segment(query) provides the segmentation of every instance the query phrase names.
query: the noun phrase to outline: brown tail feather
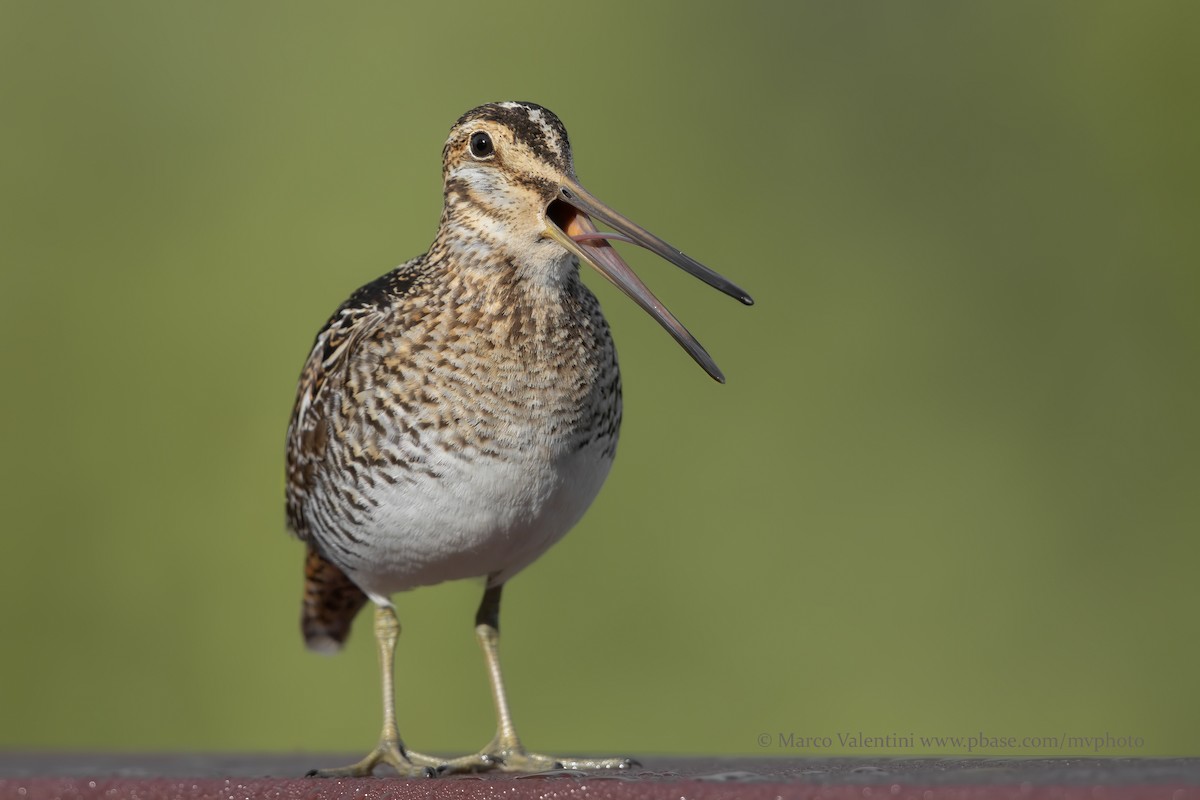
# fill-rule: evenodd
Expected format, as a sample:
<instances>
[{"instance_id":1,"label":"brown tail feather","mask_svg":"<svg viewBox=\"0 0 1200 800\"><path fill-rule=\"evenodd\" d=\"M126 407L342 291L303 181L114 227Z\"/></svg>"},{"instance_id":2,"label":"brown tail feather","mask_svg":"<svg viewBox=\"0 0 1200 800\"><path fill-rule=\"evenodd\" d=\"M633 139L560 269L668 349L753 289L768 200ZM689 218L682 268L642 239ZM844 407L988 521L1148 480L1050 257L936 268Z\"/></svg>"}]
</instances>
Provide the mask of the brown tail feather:
<instances>
[{"instance_id":1,"label":"brown tail feather","mask_svg":"<svg viewBox=\"0 0 1200 800\"><path fill-rule=\"evenodd\" d=\"M301 623L302 631L308 648L316 652L333 653L341 649L348 637L353 619L369 598L339 568L327 560L309 544L304 572L305 576Z\"/></svg>"}]
</instances>

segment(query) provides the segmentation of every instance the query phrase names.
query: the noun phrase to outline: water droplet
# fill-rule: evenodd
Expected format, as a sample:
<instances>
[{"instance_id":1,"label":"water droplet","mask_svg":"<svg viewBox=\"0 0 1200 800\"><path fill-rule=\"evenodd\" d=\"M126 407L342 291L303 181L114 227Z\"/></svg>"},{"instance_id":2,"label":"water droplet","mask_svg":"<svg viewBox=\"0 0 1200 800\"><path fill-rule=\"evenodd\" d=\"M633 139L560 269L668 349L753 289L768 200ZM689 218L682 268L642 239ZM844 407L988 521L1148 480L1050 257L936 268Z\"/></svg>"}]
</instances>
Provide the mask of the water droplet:
<instances>
[{"instance_id":1,"label":"water droplet","mask_svg":"<svg viewBox=\"0 0 1200 800\"><path fill-rule=\"evenodd\" d=\"M730 772L715 773L707 775L697 776L696 780L716 782L750 782L768 780L765 776L755 773L747 771L728 771Z\"/></svg>"}]
</instances>

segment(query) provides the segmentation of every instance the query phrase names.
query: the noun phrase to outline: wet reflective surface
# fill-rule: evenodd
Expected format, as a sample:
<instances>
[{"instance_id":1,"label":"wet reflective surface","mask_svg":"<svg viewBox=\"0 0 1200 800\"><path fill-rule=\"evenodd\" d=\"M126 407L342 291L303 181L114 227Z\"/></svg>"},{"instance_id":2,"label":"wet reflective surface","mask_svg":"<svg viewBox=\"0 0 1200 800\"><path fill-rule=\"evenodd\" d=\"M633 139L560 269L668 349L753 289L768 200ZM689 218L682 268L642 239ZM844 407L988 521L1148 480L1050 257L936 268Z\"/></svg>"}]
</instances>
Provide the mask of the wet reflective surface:
<instances>
[{"instance_id":1,"label":"wet reflective surface","mask_svg":"<svg viewBox=\"0 0 1200 800\"><path fill-rule=\"evenodd\" d=\"M337 761L337 754L125 754L0 752L0 798L46 796L53 783L53 796L114 796L133 793L145 798L164 796L213 796L213 791L237 786L239 796L341 796L332 790L337 786L362 796L376 796L371 790L387 787L394 793L407 784L421 784L424 791L438 797L444 783L446 796L478 796L469 786L504 786L505 796L557 796L568 788L575 794L586 784L588 796L659 796L632 787L690 787L677 796L755 796L772 787L855 787L856 797L898 795L919 787L1003 787L1025 797L1039 787L1072 787L1091 790L1079 797L1103 797L1136 786L1170 788L1169 797L1181 799L1200 787L1200 759L1070 758L1055 759L997 758L799 758L639 756L644 766L621 772L561 770L529 775L492 774L445 777L422 781L402 781L386 776L353 780L303 779L311 764ZM596 793L593 789L629 784L629 789Z\"/></svg>"}]
</instances>

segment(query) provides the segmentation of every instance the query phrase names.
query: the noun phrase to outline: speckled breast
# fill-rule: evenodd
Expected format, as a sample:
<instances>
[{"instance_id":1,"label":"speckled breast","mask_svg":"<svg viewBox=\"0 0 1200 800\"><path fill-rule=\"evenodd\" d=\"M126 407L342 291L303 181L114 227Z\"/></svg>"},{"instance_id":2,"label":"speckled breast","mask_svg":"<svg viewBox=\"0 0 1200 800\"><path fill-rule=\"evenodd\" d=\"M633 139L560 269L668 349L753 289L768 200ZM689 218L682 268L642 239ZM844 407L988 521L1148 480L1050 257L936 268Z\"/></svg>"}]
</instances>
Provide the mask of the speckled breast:
<instances>
[{"instance_id":1,"label":"speckled breast","mask_svg":"<svg viewBox=\"0 0 1200 800\"><path fill-rule=\"evenodd\" d=\"M621 415L620 381L614 346L596 300L577 278L553 297L529 297L529 289L503 296L450 283L440 295L421 294L395 305L385 322L364 333L321 399L326 431L323 457L313 471L303 510L311 540L367 592L378 597L422 585L486 575L499 584L533 561L578 522L599 491L614 458ZM456 297L470 295L470 304L455 303Z\"/></svg>"}]
</instances>

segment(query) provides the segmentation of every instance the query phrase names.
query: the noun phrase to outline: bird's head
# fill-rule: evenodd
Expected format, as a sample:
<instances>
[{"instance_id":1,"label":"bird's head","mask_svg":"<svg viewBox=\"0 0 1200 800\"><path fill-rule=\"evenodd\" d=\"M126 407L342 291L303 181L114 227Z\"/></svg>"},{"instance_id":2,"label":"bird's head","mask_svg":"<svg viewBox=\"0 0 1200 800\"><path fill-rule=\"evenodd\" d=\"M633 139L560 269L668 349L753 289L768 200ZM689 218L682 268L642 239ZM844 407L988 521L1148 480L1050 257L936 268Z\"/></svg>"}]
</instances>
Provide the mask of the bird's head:
<instances>
[{"instance_id":1,"label":"bird's head","mask_svg":"<svg viewBox=\"0 0 1200 800\"><path fill-rule=\"evenodd\" d=\"M577 259L590 265L655 318L714 379L723 382L724 377L704 348L649 290L610 244L610 240L625 241L645 248L749 306L754 302L744 290L608 207L584 189L576 178L567 130L558 117L544 107L528 102L504 102L482 105L464 114L454 125L443 149L446 212L443 224L456 224L492 249L503 250L523 263L557 270ZM615 232L598 231L594 219L612 228Z\"/></svg>"}]
</instances>

